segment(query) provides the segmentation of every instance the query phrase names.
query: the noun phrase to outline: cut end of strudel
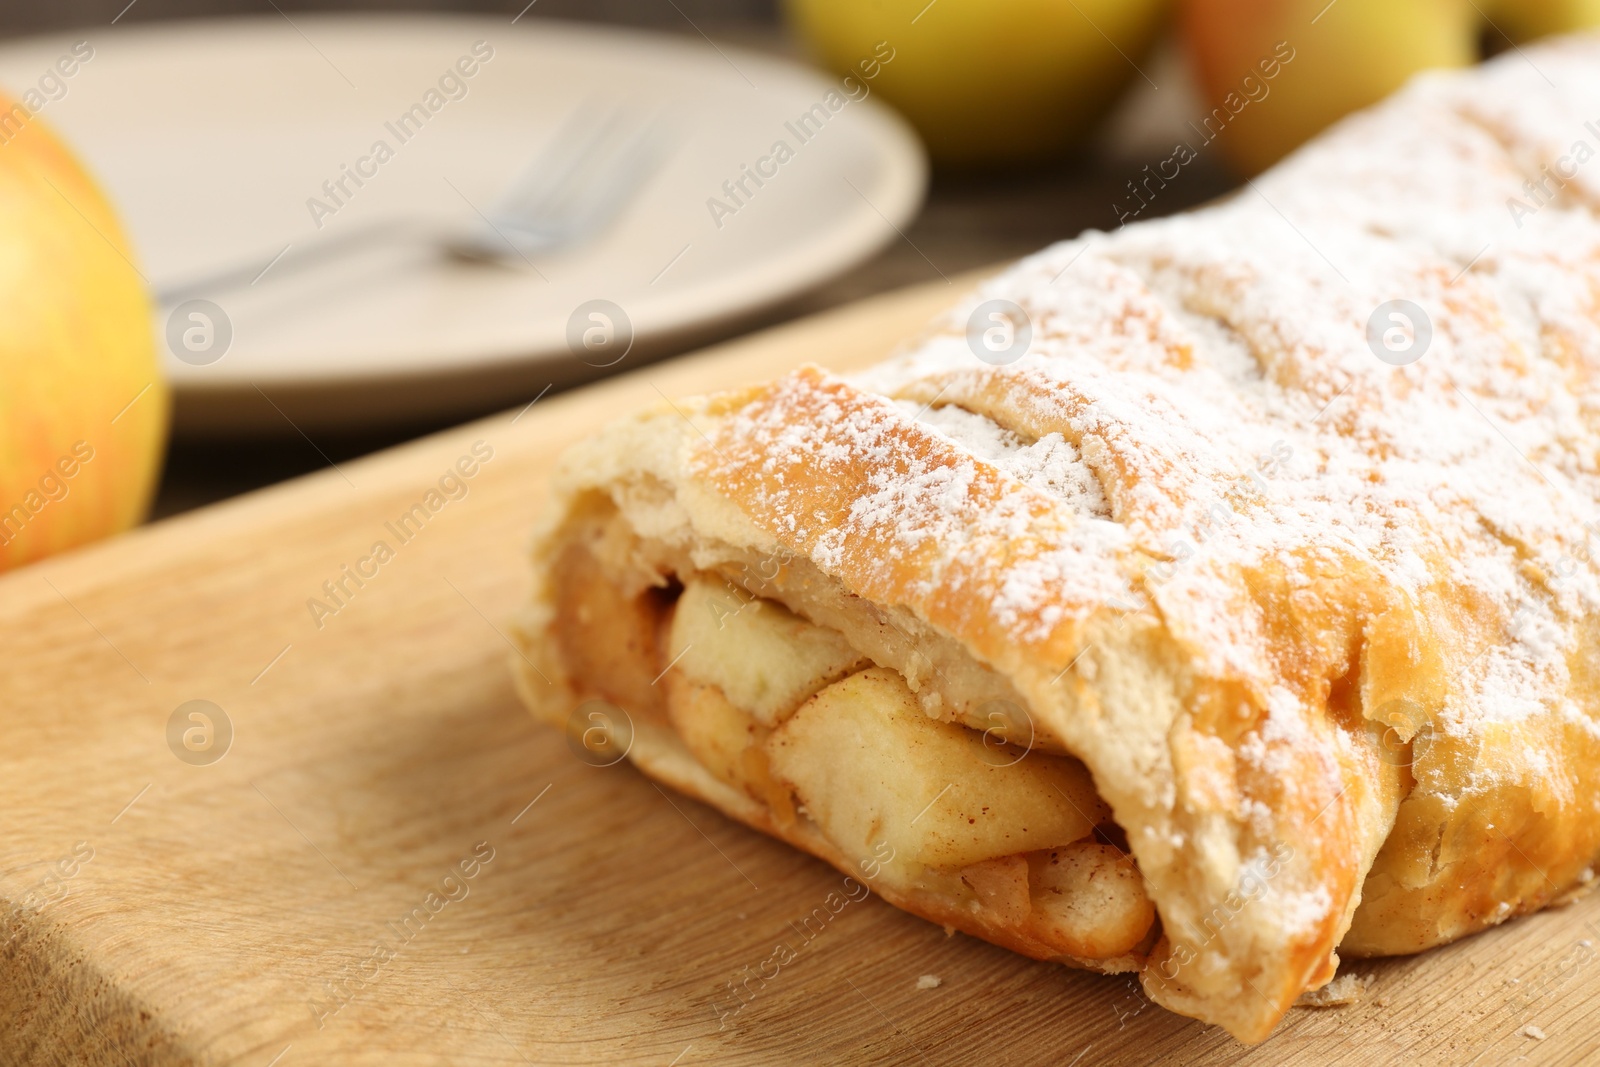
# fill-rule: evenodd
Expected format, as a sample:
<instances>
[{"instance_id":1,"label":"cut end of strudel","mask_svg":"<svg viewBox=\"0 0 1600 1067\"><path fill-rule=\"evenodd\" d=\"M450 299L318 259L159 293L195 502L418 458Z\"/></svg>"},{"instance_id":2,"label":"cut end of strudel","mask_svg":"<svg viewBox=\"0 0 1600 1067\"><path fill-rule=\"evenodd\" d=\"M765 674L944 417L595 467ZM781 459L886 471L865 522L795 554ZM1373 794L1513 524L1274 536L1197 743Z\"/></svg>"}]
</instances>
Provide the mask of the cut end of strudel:
<instances>
[{"instance_id":1,"label":"cut end of strudel","mask_svg":"<svg viewBox=\"0 0 1600 1067\"><path fill-rule=\"evenodd\" d=\"M645 773L861 878L891 904L1030 956L1105 972L1136 972L1155 1001L1257 1042L1346 956L1414 953L1565 899L1588 884L1600 843L1600 584L1587 539L1600 525L1600 161L1600 41L1569 38L1466 74L1430 77L1338 127L1222 205L1048 248L984 285L897 358L851 378L808 367L765 385L665 406L614 425L568 452L535 554L538 594L522 619L521 688L540 717L563 726L583 700L608 701L633 721L631 758ZM979 361L965 339L970 311L996 297L1024 308L1033 329L1027 354L1004 366ZM1426 333L1374 312L1395 299L1423 308L1432 330L1419 360L1403 359Z\"/></svg>"}]
</instances>

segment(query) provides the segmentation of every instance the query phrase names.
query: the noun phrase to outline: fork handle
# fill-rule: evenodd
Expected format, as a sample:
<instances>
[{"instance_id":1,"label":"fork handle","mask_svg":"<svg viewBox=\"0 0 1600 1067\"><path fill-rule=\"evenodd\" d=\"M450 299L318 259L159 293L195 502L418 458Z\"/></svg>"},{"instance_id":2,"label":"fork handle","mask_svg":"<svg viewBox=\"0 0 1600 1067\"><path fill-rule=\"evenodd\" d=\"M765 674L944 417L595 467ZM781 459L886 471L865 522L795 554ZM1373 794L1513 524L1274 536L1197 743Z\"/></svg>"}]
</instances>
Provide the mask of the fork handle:
<instances>
[{"instance_id":1,"label":"fork handle","mask_svg":"<svg viewBox=\"0 0 1600 1067\"><path fill-rule=\"evenodd\" d=\"M159 286L154 294L160 306L170 306L187 299L254 284L269 275L273 280L342 258L369 247L391 241L428 241L434 236L407 220L374 220L364 225L315 237L309 242L288 245L273 259L221 268L174 283Z\"/></svg>"}]
</instances>

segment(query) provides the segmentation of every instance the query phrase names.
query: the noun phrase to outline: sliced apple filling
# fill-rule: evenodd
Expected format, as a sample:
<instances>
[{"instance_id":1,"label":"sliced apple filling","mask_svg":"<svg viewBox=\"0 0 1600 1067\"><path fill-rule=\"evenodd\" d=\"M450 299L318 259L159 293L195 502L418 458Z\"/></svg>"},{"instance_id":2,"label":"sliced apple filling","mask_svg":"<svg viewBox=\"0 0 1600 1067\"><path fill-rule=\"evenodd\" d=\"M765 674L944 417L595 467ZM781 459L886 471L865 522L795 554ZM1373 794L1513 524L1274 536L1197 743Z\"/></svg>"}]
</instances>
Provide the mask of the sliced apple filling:
<instances>
[{"instance_id":1,"label":"sliced apple filling","mask_svg":"<svg viewBox=\"0 0 1600 1067\"><path fill-rule=\"evenodd\" d=\"M1155 939L1155 915L1138 872L1084 766L1072 757L1013 746L962 724L934 719L897 671L871 663L840 634L714 575L691 576L671 604L657 591L596 590L598 574L575 558L557 584L560 643L569 670L589 689L660 711L689 754L711 775L763 807L779 834L801 828L831 846L828 858L900 904L1039 957L1067 957L1108 970L1126 969ZM634 664L617 664L618 641L600 642L598 630L621 620L622 651ZM660 675L649 696L638 693L643 680Z\"/></svg>"}]
</instances>

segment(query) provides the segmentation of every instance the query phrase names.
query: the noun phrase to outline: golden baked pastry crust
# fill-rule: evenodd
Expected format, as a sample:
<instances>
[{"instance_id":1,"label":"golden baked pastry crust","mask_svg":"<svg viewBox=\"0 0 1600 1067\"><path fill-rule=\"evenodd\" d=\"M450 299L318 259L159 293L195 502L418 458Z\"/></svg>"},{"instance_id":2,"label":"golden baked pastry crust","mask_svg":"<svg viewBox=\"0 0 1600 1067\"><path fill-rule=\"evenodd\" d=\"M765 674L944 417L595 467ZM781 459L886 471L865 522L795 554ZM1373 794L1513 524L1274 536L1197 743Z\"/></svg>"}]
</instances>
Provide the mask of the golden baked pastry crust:
<instances>
[{"instance_id":1,"label":"golden baked pastry crust","mask_svg":"<svg viewBox=\"0 0 1600 1067\"><path fill-rule=\"evenodd\" d=\"M1600 845L1600 727L1595 724L1600 580L1587 541L1600 525L1600 164L1574 170L1575 143L1600 144L1600 41L1573 37L1465 74L1429 77L1332 131L1221 206L1056 245L994 279L896 359L848 381L808 367L767 385L647 413L577 446L564 463L539 551L540 596L523 621L529 702L559 720L584 688L552 650L549 565L577 515L604 505L664 553L635 567L638 589L666 564L708 572L780 555L877 610L910 644L951 641L1020 696L1039 733L1083 761L1126 838L1160 918L1162 938L1135 962L1153 999L1251 1041L1263 1039L1300 994L1333 978L1337 955L1415 952L1550 904L1590 880ZM847 870L847 860L707 775L663 733L635 754L646 771ZM980 363L963 339L969 312L991 297L1015 301L1033 324L1029 354L1007 367ZM1428 314L1432 341L1420 361L1390 366L1367 343L1373 313L1391 300L1411 300ZM938 900L890 899L942 922Z\"/></svg>"}]
</instances>

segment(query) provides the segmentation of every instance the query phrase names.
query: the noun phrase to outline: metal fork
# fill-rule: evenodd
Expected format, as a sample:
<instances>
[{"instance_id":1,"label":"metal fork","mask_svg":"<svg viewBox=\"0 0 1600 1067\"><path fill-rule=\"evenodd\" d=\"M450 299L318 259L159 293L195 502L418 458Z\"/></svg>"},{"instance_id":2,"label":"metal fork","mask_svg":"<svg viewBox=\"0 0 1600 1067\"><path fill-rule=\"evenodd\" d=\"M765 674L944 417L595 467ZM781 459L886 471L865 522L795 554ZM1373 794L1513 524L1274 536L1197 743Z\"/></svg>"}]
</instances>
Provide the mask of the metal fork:
<instances>
[{"instance_id":1,"label":"metal fork","mask_svg":"<svg viewBox=\"0 0 1600 1067\"><path fill-rule=\"evenodd\" d=\"M536 156L493 206L467 226L448 230L424 227L409 219L379 220L287 247L276 259L232 266L158 288L155 296L163 306L257 282L269 274L273 281L316 265L326 264L375 245L392 242L430 245L463 259L506 264L531 263L531 258L580 243L599 232L619 213L658 168L666 152L666 136L658 120L626 106L603 106L590 102L579 107L565 121L542 153Z\"/></svg>"}]
</instances>

